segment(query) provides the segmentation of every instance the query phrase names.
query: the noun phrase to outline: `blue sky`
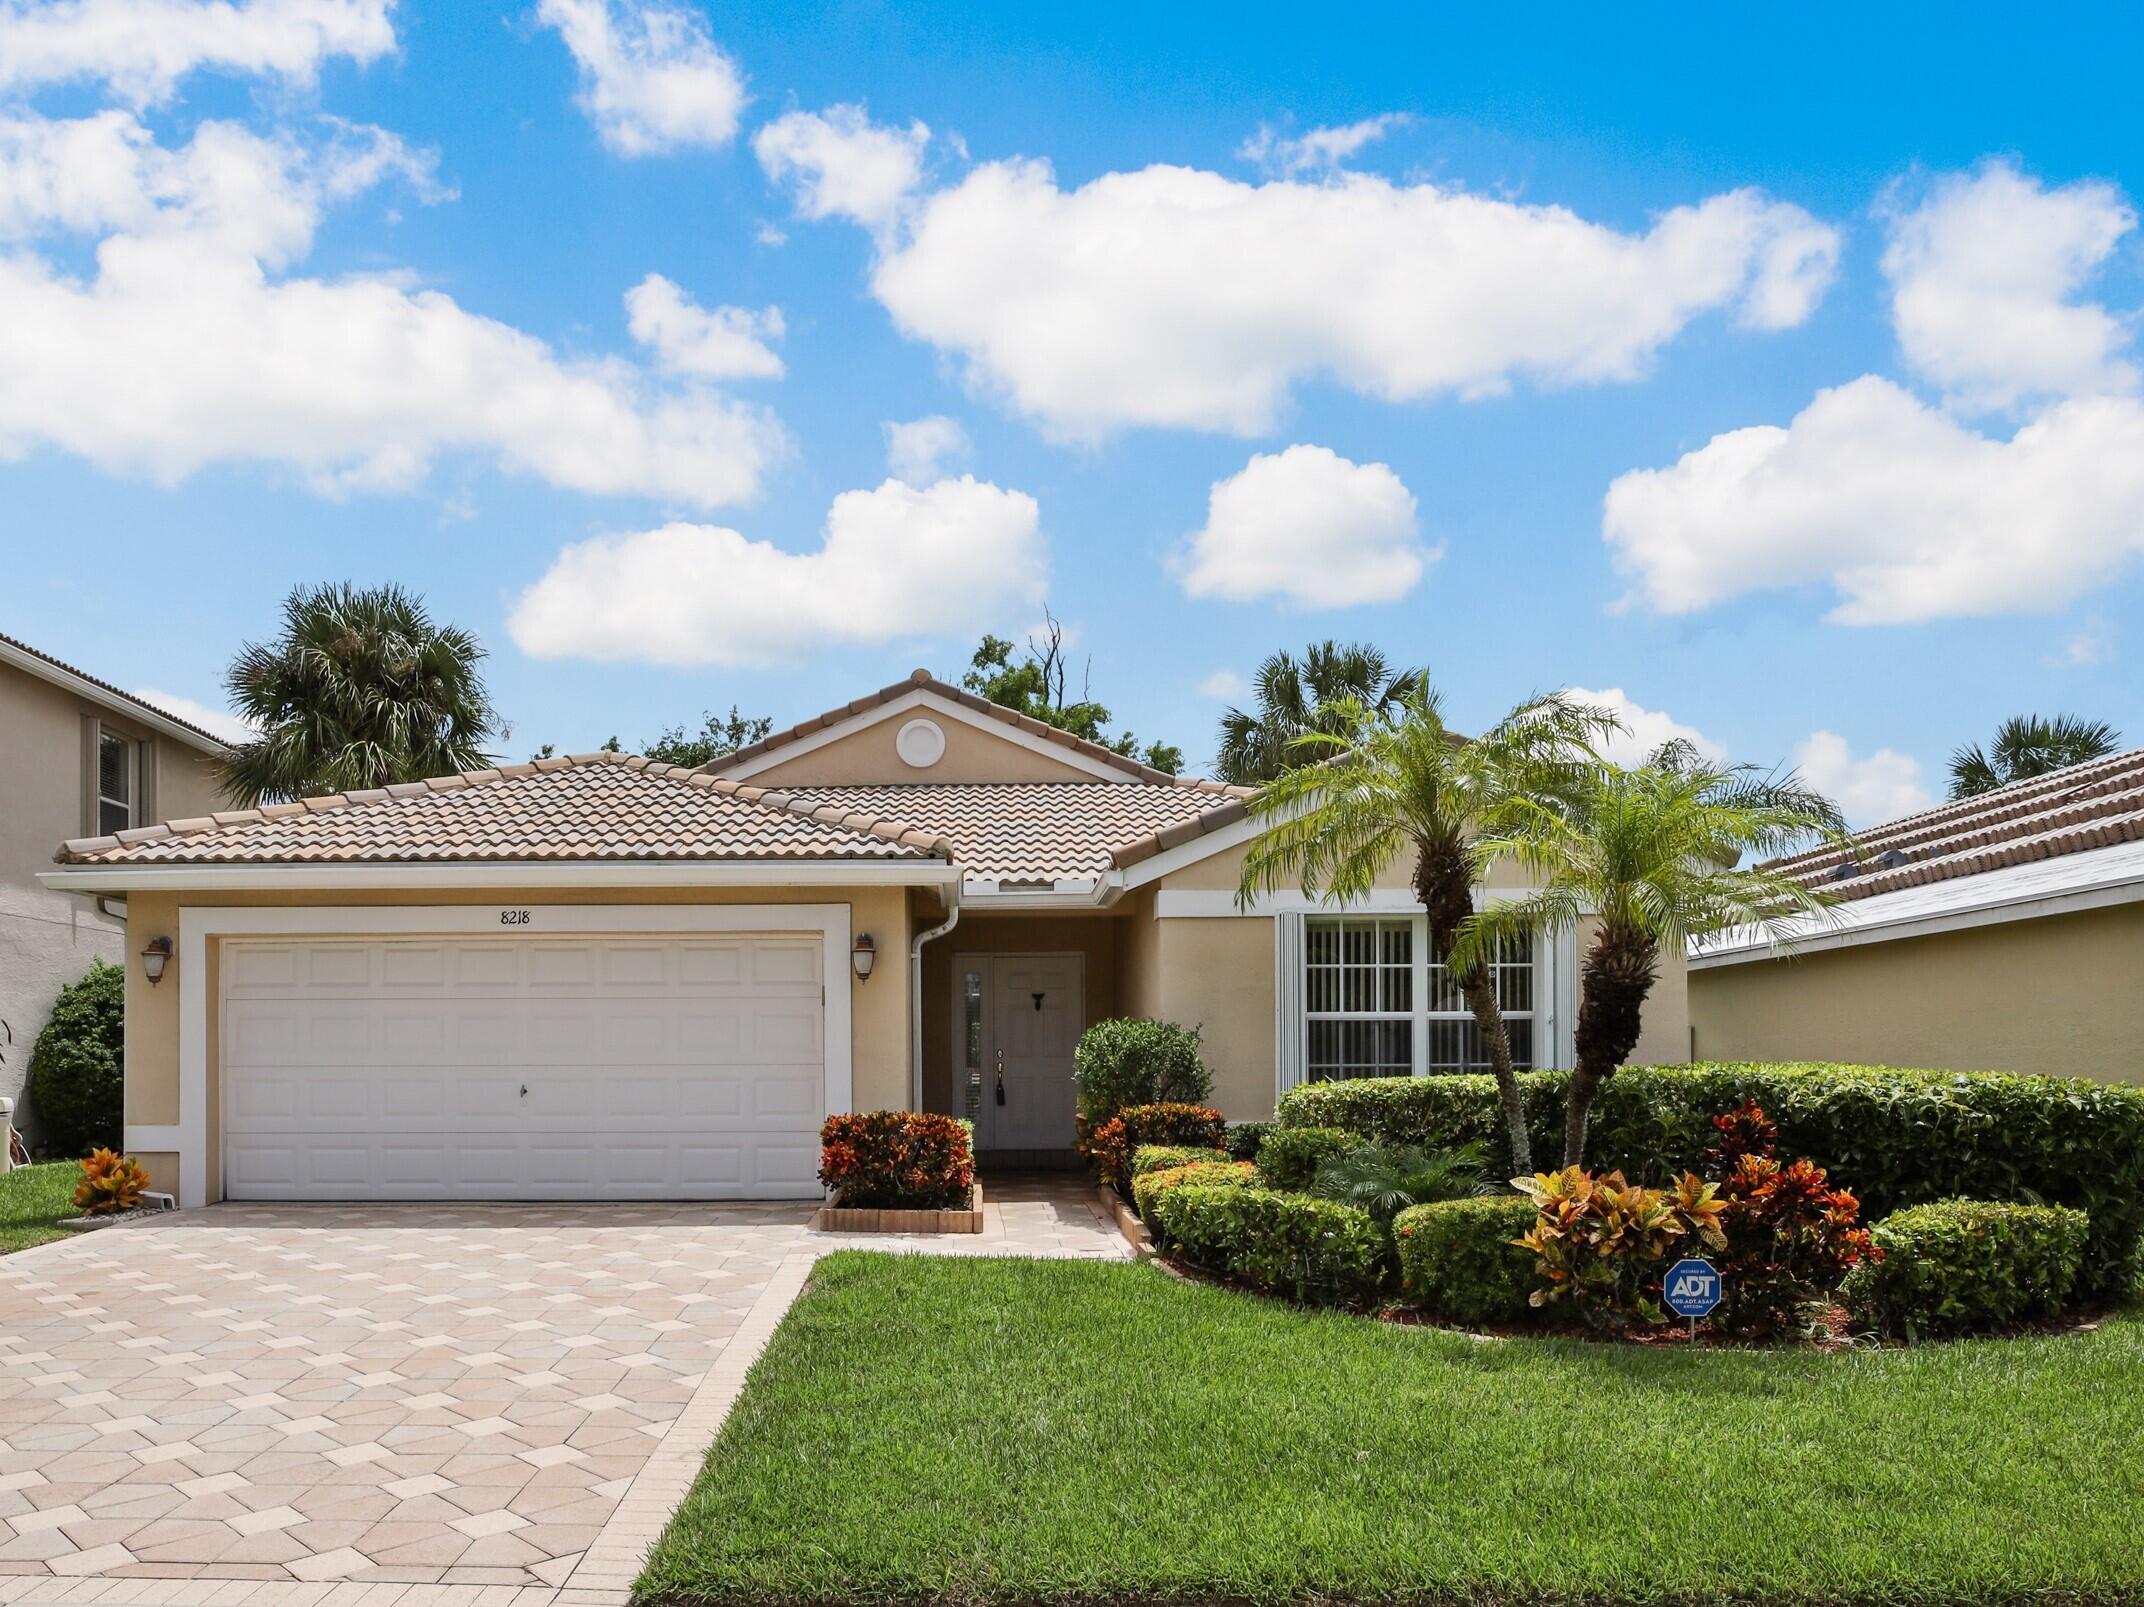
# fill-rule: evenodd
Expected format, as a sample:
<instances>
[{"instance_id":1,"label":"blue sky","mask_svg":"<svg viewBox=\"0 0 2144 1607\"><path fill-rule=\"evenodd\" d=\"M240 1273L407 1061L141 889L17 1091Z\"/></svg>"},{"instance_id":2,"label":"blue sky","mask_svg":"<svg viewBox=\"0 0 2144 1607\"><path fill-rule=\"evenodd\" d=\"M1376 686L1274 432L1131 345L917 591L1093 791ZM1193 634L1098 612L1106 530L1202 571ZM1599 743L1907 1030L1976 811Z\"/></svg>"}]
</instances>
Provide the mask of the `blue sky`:
<instances>
[{"instance_id":1,"label":"blue sky","mask_svg":"<svg viewBox=\"0 0 2144 1607\"><path fill-rule=\"evenodd\" d=\"M2144 741L2137 673L2144 439L2133 338L2139 303L2137 19L2120 7L2033 19L2007 7L1807 8L1790 18L1709 8L1487 10L807 5L752 8L562 0L448 6L417 0L167 0L146 25L112 31L105 0L0 1L0 628L121 684L214 706L224 663L299 581L399 580L484 638L512 752L637 741L730 702L788 723L924 666L957 675L982 628L1023 635L1049 603L1120 723L1206 759L1228 684L1272 649L1338 635L1432 667L1466 724L1550 685L1621 691L1656 735L1672 720L1736 759L1799 759L1868 820L1938 792L1948 751L2023 709L2085 713ZM889 466L889 424L950 419L954 448Z\"/></svg>"}]
</instances>

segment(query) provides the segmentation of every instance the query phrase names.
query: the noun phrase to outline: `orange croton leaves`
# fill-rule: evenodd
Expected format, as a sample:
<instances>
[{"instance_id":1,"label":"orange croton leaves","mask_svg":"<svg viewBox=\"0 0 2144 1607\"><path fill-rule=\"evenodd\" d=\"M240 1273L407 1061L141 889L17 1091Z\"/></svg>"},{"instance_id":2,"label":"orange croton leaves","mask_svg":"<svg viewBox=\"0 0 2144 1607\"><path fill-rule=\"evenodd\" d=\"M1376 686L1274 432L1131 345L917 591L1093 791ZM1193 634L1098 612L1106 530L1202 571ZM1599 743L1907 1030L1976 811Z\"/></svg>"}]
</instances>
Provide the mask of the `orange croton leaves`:
<instances>
[{"instance_id":1,"label":"orange croton leaves","mask_svg":"<svg viewBox=\"0 0 2144 1607\"><path fill-rule=\"evenodd\" d=\"M74 1192L74 1204L87 1215L114 1214L138 1208L149 1178L137 1161L101 1147L80 1162L82 1176Z\"/></svg>"}]
</instances>

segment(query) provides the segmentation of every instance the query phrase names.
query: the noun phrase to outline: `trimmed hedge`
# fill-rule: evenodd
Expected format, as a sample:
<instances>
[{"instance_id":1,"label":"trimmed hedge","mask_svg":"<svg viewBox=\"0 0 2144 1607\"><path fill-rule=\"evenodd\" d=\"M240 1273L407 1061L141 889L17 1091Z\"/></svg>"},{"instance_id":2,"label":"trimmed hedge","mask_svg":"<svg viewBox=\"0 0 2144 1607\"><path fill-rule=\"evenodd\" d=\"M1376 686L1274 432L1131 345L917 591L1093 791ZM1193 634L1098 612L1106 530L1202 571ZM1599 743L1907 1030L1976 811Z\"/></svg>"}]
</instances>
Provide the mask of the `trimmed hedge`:
<instances>
[{"instance_id":1,"label":"trimmed hedge","mask_svg":"<svg viewBox=\"0 0 2144 1607\"><path fill-rule=\"evenodd\" d=\"M95 1149L119 1147L123 1140L123 1083L124 969L98 959L81 979L62 988L31 1051L26 1085L42 1136L41 1148L58 1158L77 1159Z\"/></svg>"},{"instance_id":2,"label":"trimmed hedge","mask_svg":"<svg viewBox=\"0 0 2144 1607\"><path fill-rule=\"evenodd\" d=\"M1363 1146L1366 1140L1363 1134L1335 1126L1280 1126L1268 1135L1258 1155L1258 1165L1278 1189L1310 1190L1324 1162Z\"/></svg>"},{"instance_id":3,"label":"trimmed hedge","mask_svg":"<svg viewBox=\"0 0 2144 1607\"><path fill-rule=\"evenodd\" d=\"M1907 1208L1882 1219L1871 1232L1883 1258L1855 1269L1845 1285L1845 1299L1884 1332L1914 1337L1925 1334L1979 1331L2061 1313L2077 1277L2089 1233L2086 1214L2070 1208L1955 1199Z\"/></svg>"},{"instance_id":4,"label":"trimmed hedge","mask_svg":"<svg viewBox=\"0 0 2144 1607\"><path fill-rule=\"evenodd\" d=\"M1140 1145L1134 1150L1128 1173L1134 1185L1140 1177L1153 1172L1174 1169L1197 1163L1225 1161L1231 1158L1224 1149L1177 1145L1150 1145Z\"/></svg>"},{"instance_id":5,"label":"trimmed hedge","mask_svg":"<svg viewBox=\"0 0 2144 1607\"><path fill-rule=\"evenodd\" d=\"M1215 1158L1190 1162L1176 1167L1157 1170L1135 1177L1132 1186L1133 1202L1142 1220L1153 1222L1154 1202L1163 1194L1187 1184L1215 1187L1256 1187L1258 1180L1256 1170L1250 1163Z\"/></svg>"},{"instance_id":6,"label":"trimmed hedge","mask_svg":"<svg viewBox=\"0 0 2144 1607\"><path fill-rule=\"evenodd\" d=\"M2123 1300L2136 1285L2144 1227L2144 1089L2074 1079L1808 1063L1714 1063L1683 1067L1625 1068L1601 1087L1592 1110L1587 1164L1653 1184L1697 1166L1716 1136L1709 1119L1753 1098L1778 1125L1780 1152L1807 1157L1860 1197L1869 1215L1952 1197L2036 1199L2086 1210L2091 1221L2076 1291L2084 1300ZM1278 1114L1284 1128L1339 1127L1388 1141L1444 1147L1476 1141L1504 1153L1493 1078L1468 1075L1310 1083L1285 1095ZM1519 1078L1536 1152L1544 1164L1560 1155L1568 1072L1531 1072Z\"/></svg>"},{"instance_id":7,"label":"trimmed hedge","mask_svg":"<svg viewBox=\"0 0 2144 1607\"><path fill-rule=\"evenodd\" d=\"M1360 1304L1376 1298L1385 1257L1385 1235L1366 1211L1312 1197L1251 1186L1188 1184L1153 1195L1154 1216L1163 1235L1202 1267L1231 1274L1256 1288L1287 1294L1300 1300Z\"/></svg>"},{"instance_id":8,"label":"trimmed hedge","mask_svg":"<svg viewBox=\"0 0 2144 1607\"><path fill-rule=\"evenodd\" d=\"M1231 1124L1224 1137L1223 1146L1234 1160L1258 1161L1263 1142L1276 1125L1270 1122L1251 1121Z\"/></svg>"},{"instance_id":9,"label":"trimmed hedge","mask_svg":"<svg viewBox=\"0 0 2144 1607\"><path fill-rule=\"evenodd\" d=\"M1143 1018L1114 1018L1095 1023L1082 1034L1073 1052L1078 1117L1092 1127L1101 1124L1127 1107L1169 1103L1203 1103L1211 1094L1212 1076L1202 1058L1199 1029Z\"/></svg>"},{"instance_id":10,"label":"trimmed hedge","mask_svg":"<svg viewBox=\"0 0 2144 1607\"><path fill-rule=\"evenodd\" d=\"M972 1132L968 1122L946 1115L901 1111L878 1111L828 1116L821 1129L822 1158L818 1176L825 1187L837 1191L842 1207L909 1209L961 1208L969 1203L974 1178Z\"/></svg>"},{"instance_id":11,"label":"trimmed hedge","mask_svg":"<svg viewBox=\"0 0 2144 1607\"><path fill-rule=\"evenodd\" d=\"M1394 1230L1403 1294L1409 1304L1439 1318L1469 1326L1524 1323L1538 1319L1529 1299L1535 1282L1533 1256L1512 1242L1534 1226L1538 1213L1534 1201L1516 1194L1448 1200L1412 1207L1395 1218Z\"/></svg>"}]
</instances>

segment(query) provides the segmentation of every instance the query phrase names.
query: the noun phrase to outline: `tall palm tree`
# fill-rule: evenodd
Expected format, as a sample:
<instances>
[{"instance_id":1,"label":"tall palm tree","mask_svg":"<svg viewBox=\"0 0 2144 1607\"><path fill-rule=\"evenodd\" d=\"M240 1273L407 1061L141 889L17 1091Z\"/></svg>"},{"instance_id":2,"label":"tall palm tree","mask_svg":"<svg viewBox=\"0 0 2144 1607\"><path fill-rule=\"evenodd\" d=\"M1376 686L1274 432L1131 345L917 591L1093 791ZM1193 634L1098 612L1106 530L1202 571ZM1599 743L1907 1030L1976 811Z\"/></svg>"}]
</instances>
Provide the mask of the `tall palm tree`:
<instances>
[{"instance_id":1,"label":"tall palm tree","mask_svg":"<svg viewBox=\"0 0 2144 1607\"><path fill-rule=\"evenodd\" d=\"M1394 670L1384 652L1371 644L1312 643L1300 661L1287 651L1274 652L1257 671L1255 713L1230 707L1220 721L1217 769L1222 780L1241 785L1259 785L1304 759L1290 749L1296 739L1310 731L1337 732L1340 705L1351 701L1378 712L1386 712L1422 678L1420 670Z\"/></svg>"},{"instance_id":2,"label":"tall palm tree","mask_svg":"<svg viewBox=\"0 0 2144 1607\"><path fill-rule=\"evenodd\" d=\"M1836 835L1837 809L1796 782L1779 797L1750 796L1748 775L1694 760L1675 766L1588 766L1578 786L1552 798L1511 791L1487 814L1487 828L1471 847L1476 875L1509 858L1531 872L1537 887L1524 897L1477 912L1457 937L1451 964L1477 966L1499 946L1541 931L1577 931L1588 918L1596 922L1581 968L1574 1071L1570 1082L1563 1165L1581 1165L1593 1097L1634 1049L1661 953L1731 927L1751 927L1785 943L1794 919L1819 914L1827 907L1819 894L1763 866L1736 868L1744 852L1775 856L1814 835Z\"/></svg>"},{"instance_id":3,"label":"tall palm tree","mask_svg":"<svg viewBox=\"0 0 2144 1607\"><path fill-rule=\"evenodd\" d=\"M1388 863L1411 853L1414 892L1427 913L1430 956L1447 967L1469 1009L1496 1080L1514 1167L1531 1170L1530 1146L1510 1046L1484 950L1455 964L1451 947L1474 913L1474 867L1467 845L1471 830L1514 797L1554 798L1581 780L1591 757L1587 744L1614 730L1613 717L1557 694L1524 702L1489 731L1467 740L1445 724L1440 696L1422 676L1383 710L1345 699L1331 710L1334 730L1305 732L1289 744L1291 766L1264 787L1248 808L1266 827L1248 850L1237 901L1248 908L1258 895L1294 881L1307 896L1344 903L1367 895Z\"/></svg>"},{"instance_id":4,"label":"tall palm tree","mask_svg":"<svg viewBox=\"0 0 2144 1607\"><path fill-rule=\"evenodd\" d=\"M245 644L225 676L233 707L258 728L259 736L232 749L223 761L221 778L225 793L242 806L374 787L484 766L490 761L484 747L497 722L477 666L486 654L471 632L433 624L420 598L394 585L369 590L342 583L293 589L283 605L281 631L273 641Z\"/></svg>"},{"instance_id":5,"label":"tall palm tree","mask_svg":"<svg viewBox=\"0 0 2144 1607\"><path fill-rule=\"evenodd\" d=\"M1990 750L1985 753L1978 744L1968 744L1952 753L1950 798L1957 799L1975 796L2008 784L2108 756L2119 749L2121 734L2107 723L2065 715L2050 717L2027 715L2007 718L1998 729Z\"/></svg>"}]
</instances>

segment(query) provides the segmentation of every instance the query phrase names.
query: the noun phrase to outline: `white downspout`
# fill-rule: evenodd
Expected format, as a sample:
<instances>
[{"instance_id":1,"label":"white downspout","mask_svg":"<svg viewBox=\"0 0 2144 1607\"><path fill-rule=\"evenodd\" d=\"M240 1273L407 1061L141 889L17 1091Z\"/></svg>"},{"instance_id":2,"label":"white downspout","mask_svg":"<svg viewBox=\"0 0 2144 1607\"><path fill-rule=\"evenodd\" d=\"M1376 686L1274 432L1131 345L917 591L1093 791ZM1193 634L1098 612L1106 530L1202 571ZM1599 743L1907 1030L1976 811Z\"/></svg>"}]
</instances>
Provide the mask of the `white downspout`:
<instances>
[{"instance_id":1,"label":"white downspout","mask_svg":"<svg viewBox=\"0 0 2144 1607\"><path fill-rule=\"evenodd\" d=\"M922 949L926 943L950 932L958 925L961 911L959 885L955 884L948 889L949 911L944 922L920 932L913 939L910 952L911 1110L920 1112L923 1106L922 1079L923 1031L922 1024L923 994L921 964Z\"/></svg>"}]
</instances>

